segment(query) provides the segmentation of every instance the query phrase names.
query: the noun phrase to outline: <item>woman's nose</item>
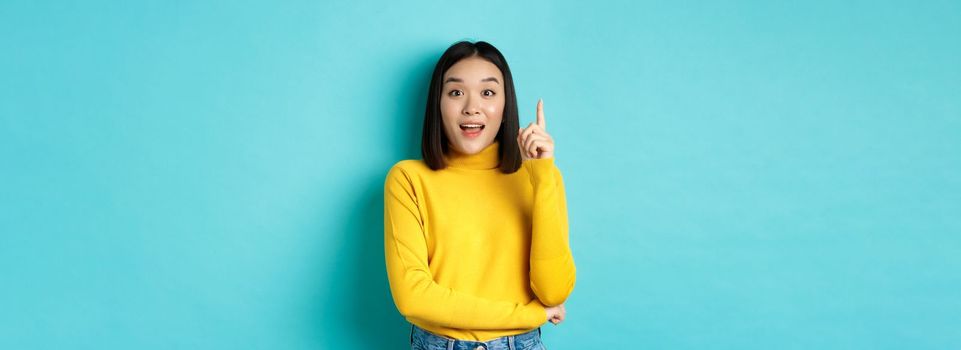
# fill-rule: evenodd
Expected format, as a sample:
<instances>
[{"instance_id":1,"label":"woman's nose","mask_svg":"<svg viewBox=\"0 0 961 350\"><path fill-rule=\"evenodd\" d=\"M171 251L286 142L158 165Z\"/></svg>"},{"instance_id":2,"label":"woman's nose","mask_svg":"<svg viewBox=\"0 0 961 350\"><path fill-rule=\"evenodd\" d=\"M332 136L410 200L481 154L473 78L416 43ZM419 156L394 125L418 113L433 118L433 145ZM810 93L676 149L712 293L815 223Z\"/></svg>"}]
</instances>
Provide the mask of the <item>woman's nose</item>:
<instances>
[{"instance_id":1,"label":"woman's nose","mask_svg":"<svg viewBox=\"0 0 961 350\"><path fill-rule=\"evenodd\" d=\"M470 115L479 114L480 109L479 108L476 103L470 100L468 100L463 110L464 115Z\"/></svg>"}]
</instances>

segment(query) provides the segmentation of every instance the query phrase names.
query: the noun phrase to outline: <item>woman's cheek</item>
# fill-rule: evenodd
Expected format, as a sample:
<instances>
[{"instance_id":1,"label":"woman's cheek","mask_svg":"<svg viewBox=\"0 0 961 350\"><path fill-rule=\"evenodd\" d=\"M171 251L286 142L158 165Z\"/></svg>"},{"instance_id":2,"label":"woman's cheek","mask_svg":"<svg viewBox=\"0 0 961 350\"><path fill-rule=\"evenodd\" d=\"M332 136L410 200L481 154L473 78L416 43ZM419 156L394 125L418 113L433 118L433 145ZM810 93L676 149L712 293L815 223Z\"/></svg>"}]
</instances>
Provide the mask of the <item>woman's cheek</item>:
<instances>
[{"instance_id":1,"label":"woman's cheek","mask_svg":"<svg viewBox=\"0 0 961 350\"><path fill-rule=\"evenodd\" d=\"M502 117L503 109L503 107L496 104L491 104L486 106L485 105L484 111L487 116L492 119L499 119L499 117Z\"/></svg>"}]
</instances>

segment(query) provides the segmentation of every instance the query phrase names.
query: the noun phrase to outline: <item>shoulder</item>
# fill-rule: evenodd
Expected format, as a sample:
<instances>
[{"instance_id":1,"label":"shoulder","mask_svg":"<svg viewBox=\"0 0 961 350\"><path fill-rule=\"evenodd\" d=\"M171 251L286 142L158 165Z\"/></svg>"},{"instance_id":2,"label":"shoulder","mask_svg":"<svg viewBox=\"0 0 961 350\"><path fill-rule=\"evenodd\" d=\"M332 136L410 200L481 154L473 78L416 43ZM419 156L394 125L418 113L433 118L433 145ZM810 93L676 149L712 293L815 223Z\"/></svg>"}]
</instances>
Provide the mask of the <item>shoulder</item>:
<instances>
[{"instance_id":1,"label":"shoulder","mask_svg":"<svg viewBox=\"0 0 961 350\"><path fill-rule=\"evenodd\" d=\"M422 160L416 159L408 159L396 162L387 172L386 181L389 182L402 180L410 183L413 178L421 177L422 174L433 171Z\"/></svg>"},{"instance_id":2,"label":"shoulder","mask_svg":"<svg viewBox=\"0 0 961 350\"><path fill-rule=\"evenodd\" d=\"M390 169L388 173L389 174L397 172L418 173L422 173L426 171L432 171L427 165L424 161L417 159L407 159L396 162Z\"/></svg>"}]
</instances>

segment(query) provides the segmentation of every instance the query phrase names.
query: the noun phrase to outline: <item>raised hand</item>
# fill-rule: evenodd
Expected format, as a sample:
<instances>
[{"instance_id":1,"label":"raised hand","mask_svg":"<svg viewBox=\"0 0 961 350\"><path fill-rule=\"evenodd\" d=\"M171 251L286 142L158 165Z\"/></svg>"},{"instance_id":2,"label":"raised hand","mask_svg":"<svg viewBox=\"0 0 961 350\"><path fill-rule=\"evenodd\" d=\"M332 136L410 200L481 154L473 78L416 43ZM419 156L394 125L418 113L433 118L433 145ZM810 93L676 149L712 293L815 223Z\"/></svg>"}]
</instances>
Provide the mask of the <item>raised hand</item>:
<instances>
[{"instance_id":1,"label":"raised hand","mask_svg":"<svg viewBox=\"0 0 961 350\"><path fill-rule=\"evenodd\" d=\"M554 142L550 135L546 132L546 123L543 110L543 101L539 100L537 104L536 113L536 123L531 123L525 128L519 128L518 143L522 156L522 160L552 158L554 155Z\"/></svg>"}]
</instances>

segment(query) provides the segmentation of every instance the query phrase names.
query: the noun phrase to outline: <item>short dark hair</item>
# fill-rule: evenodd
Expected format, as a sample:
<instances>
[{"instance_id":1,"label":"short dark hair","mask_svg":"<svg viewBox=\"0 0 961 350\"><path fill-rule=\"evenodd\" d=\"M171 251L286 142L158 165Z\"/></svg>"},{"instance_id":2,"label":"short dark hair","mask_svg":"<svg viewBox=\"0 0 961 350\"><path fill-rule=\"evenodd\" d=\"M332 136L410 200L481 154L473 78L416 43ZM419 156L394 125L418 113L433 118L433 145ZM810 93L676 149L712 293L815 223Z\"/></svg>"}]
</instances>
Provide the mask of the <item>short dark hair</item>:
<instances>
[{"instance_id":1,"label":"short dark hair","mask_svg":"<svg viewBox=\"0 0 961 350\"><path fill-rule=\"evenodd\" d=\"M503 110L502 123L495 138L499 142L498 155L500 162L499 167L501 172L509 174L515 172L520 168L522 161L520 150L516 140L518 135L519 123L517 103L512 76L508 65L502 53L492 45L483 41L472 43L468 41L460 41L450 46L439 59L432 74L427 99L422 139L422 155L425 162L432 170L444 169L447 165L444 156L449 150L449 145L443 125L440 102L443 92L443 76L451 66L463 59L476 56L486 60L497 66L503 76L504 82L505 103Z\"/></svg>"}]
</instances>

